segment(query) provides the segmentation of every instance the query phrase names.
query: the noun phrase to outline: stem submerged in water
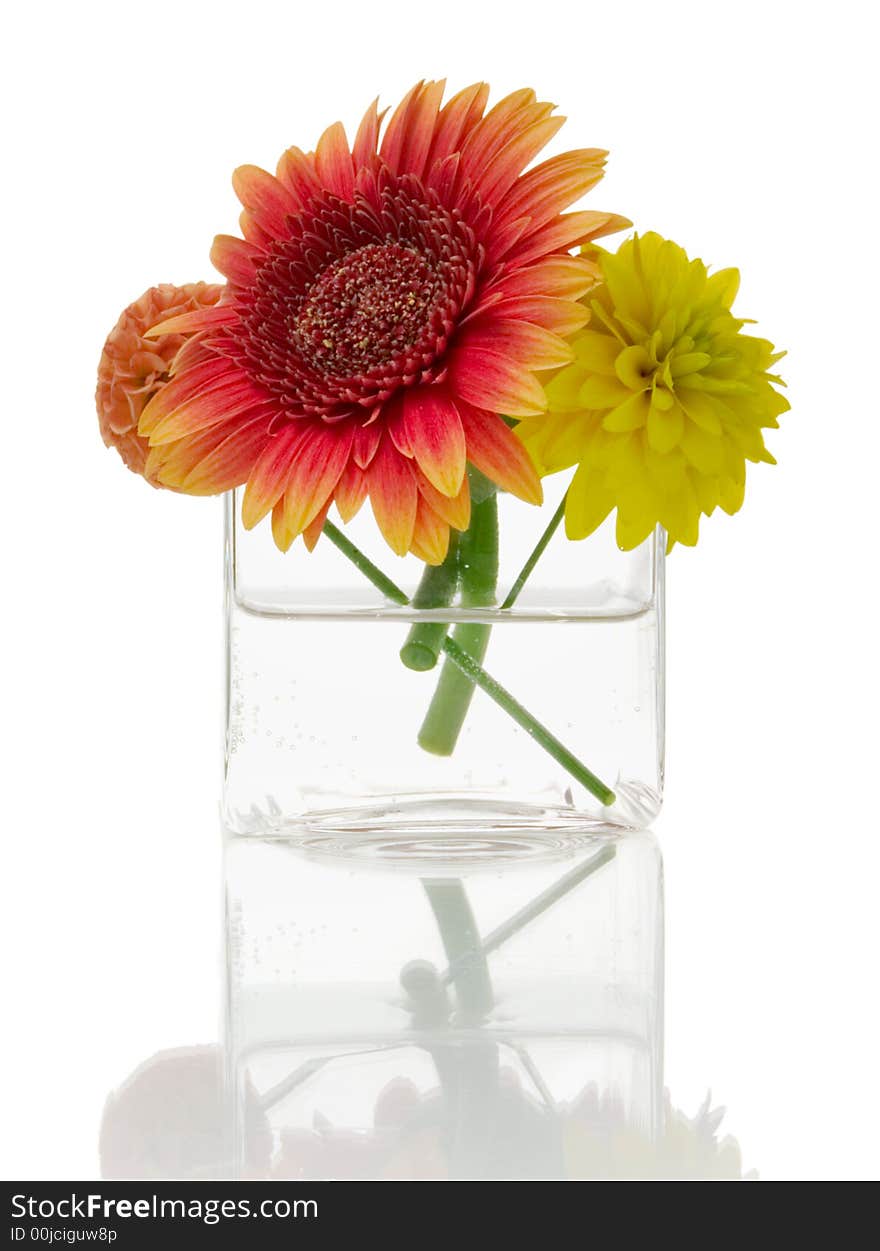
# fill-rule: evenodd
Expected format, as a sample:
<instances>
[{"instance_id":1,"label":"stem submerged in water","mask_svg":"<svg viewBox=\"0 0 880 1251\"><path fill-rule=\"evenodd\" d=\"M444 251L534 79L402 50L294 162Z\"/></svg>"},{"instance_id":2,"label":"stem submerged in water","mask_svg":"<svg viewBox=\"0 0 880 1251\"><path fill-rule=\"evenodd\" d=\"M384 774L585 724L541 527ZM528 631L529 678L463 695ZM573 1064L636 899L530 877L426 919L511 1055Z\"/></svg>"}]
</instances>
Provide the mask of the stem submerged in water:
<instances>
[{"instance_id":1,"label":"stem submerged in water","mask_svg":"<svg viewBox=\"0 0 880 1251\"><path fill-rule=\"evenodd\" d=\"M472 508L471 526L460 538L458 564L461 587L461 603L463 607L490 607L495 603L498 572L498 529L497 496L493 493ZM419 745L431 754L447 756L453 752L474 693L474 682L459 667L447 662L443 666L436 690L418 736ZM481 665L487 649L491 626L478 623L463 623L455 627L452 637L458 648ZM448 641L445 632L439 643L444 649Z\"/></svg>"},{"instance_id":2,"label":"stem submerged in water","mask_svg":"<svg viewBox=\"0 0 880 1251\"><path fill-rule=\"evenodd\" d=\"M571 775L606 806L615 802L616 794L588 769L545 727L539 722L503 687L484 670L479 663L459 646L453 638L447 638L443 646L447 656L470 680L492 698L494 702L506 712Z\"/></svg>"},{"instance_id":3,"label":"stem submerged in water","mask_svg":"<svg viewBox=\"0 0 880 1251\"><path fill-rule=\"evenodd\" d=\"M458 533L451 530L448 554L440 566L426 565L418 588L412 600L412 607L422 610L446 607L451 603L457 589L459 579L458 546ZM448 629L448 622L420 622L412 626L400 653L401 661L409 668L419 671L426 671L435 667Z\"/></svg>"}]
</instances>

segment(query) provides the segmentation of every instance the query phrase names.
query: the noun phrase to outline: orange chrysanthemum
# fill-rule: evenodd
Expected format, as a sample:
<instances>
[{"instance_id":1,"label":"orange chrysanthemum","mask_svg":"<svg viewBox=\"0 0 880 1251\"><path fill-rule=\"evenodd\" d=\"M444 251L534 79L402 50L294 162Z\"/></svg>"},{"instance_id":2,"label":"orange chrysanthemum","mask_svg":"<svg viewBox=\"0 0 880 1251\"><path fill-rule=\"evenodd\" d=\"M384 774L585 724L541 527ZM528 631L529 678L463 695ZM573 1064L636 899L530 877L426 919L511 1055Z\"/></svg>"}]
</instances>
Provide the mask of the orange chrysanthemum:
<instances>
[{"instance_id":1,"label":"orange chrysanthemum","mask_svg":"<svg viewBox=\"0 0 880 1251\"><path fill-rule=\"evenodd\" d=\"M146 340L143 334L159 320L211 307L217 304L223 290L221 285L200 282L179 287L166 283L151 288L125 309L107 339L99 363L96 402L101 435L106 446L115 448L129 469L146 477L154 486L161 485L152 473L145 473L149 450L148 440L138 433L138 423L146 405L168 381L171 364L187 337L181 333L169 333Z\"/></svg>"},{"instance_id":2,"label":"orange chrysanthemum","mask_svg":"<svg viewBox=\"0 0 880 1251\"><path fill-rule=\"evenodd\" d=\"M472 85L441 106L443 83L414 86L394 112L380 140L381 118L374 103L366 113L351 149L339 122L324 132L313 154L292 147L281 157L275 177L251 165L237 170L233 184L244 206L241 238L218 237L211 258L229 282L219 307L173 318L153 331L195 334L174 365L174 379L144 410L139 429L152 445L147 468L163 483L193 494L214 494L246 483L243 522L251 528L271 511L274 540L285 551L301 532L312 547L333 501L346 522L369 496L378 525L392 549L438 564L447 552L450 526L465 529L469 522L468 460L501 487L532 503L541 501L541 484L525 450L499 415L528 416L544 410L547 401L534 372L558 367L573 358L564 337L584 325L589 313L575 301L596 281L592 262L569 255L568 248L624 227L625 219L601 212L561 213L600 179L606 153L592 149L569 152L522 173L563 123L531 90L516 91L486 113L487 86Z\"/></svg>"}]
</instances>

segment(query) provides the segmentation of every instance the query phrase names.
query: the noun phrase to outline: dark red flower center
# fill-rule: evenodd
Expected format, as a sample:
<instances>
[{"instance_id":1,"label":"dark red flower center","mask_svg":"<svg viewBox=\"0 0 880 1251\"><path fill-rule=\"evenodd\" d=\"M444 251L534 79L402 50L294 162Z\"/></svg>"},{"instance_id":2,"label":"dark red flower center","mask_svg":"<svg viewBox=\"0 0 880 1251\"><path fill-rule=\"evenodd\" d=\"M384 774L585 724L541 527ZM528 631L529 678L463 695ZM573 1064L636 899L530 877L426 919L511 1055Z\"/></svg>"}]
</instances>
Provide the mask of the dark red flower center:
<instances>
[{"instance_id":1,"label":"dark red flower center","mask_svg":"<svg viewBox=\"0 0 880 1251\"><path fill-rule=\"evenodd\" d=\"M391 243L365 245L331 263L310 289L294 323L293 337L305 361L326 374L344 378L393 362L418 340L443 289L442 280L428 259L411 245Z\"/></svg>"},{"instance_id":2,"label":"dark red flower center","mask_svg":"<svg viewBox=\"0 0 880 1251\"><path fill-rule=\"evenodd\" d=\"M220 333L213 346L239 362L290 416L319 415L331 420L366 409L369 414L401 388L440 380L445 372L444 358L451 334L475 294L484 253L472 230L457 211L448 209L411 174L398 179L383 169L374 186L356 194L353 204L324 192L300 216L288 218L290 237L271 241L252 285L238 294L239 324Z\"/></svg>"}]
</instances>

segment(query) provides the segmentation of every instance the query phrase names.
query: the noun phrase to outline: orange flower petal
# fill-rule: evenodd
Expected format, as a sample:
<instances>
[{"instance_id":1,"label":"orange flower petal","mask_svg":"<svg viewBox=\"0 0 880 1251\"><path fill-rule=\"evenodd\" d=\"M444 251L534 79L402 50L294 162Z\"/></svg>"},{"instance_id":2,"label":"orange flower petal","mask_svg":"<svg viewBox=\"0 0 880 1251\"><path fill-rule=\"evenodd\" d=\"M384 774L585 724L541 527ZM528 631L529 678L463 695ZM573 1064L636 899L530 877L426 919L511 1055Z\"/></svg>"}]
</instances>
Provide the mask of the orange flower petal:
<instances>
[{"instance_id":1,"label":"orange flower petal","mask_svg":"<svg viewBox=\"0 0 880 1251\"><path fill-rule=\"evenodd\" d=\"M543 498L541 482L525 448L502 419L494 413L478 409L466 404L459 404L459 411L467 441L469 460L483 473L499 486L529 503L540 504Z\"/></svg>"},{"instance_id":2,"label":"orange flower petal","mask_svg":"<svg viewBox=\"0 0 880 1251\"><path fill-rule=\"evenodd\" d=\"M321 190L321 184L316 172L314 155L305 155L298 147L293 146L287 149L279 160L277 168L277 178L299 210L306 206Z\"/></svg>"},{"instance_id":3,"label":"orange flower petal","mask_svg":"<svg viewBox=\"0 0 880 1251\"><path fill-rule=\"evenodd\" d=\"M569 151L548 160L523 174L510 189L496 209L494 220L495 226L528 215L534 228L543 225L591 189L603 176L607 152L599 149L582 149Z\"/></svg>"},{"instance_id":4,"label":"orange flower petal","mask_svg":"<svg viewBox=\"0 0 880 1251\"><path fill-rule=\"evenodd\" d=\"M494 308L489 315L468 324L457 339L458 346L463 349L475 349L498 352L513 359L533 370L552 369L560 367L571 362L575 356L573 349L564 339L539 325L527 321L496 317Z\"/></svg>"},{"instance_id":5,"label":"orange flower petal","mask_svg":"<svg viewBox=\"0 0 880 1251\"><path fill-rule=\"evenodd\" d=\"M395 173L401 169L400 163L406 142L408 121L411 109L425 83L421 81L411 88L403 98L393 113L386 128L380 147L380 155L384 163Z\"/></svg>"},{"instance_id":6,"label":"orange flower petal","mask_svg":"<svg viewBox=\"0 0 880 1251\"><path fill-rule=\"evenodd\" d=\"M303 531L303 539L306 547L309 552L313 551L323 530L331 502L329 499L318 515Z\"/></svg>"},{"instance_id":7,"label":"orange flower petal","mask_svg":"<svg viewBox=\"0 0 880 1251\"><path fill-rule=\"evenodd\" d=\"M539 120L526 127L500 150L480 175L475 184L484 201L490 202L500 199L509 191L525 167L546 145L564 124L565 118L560 115Z\"/></svg>"},{"instance_id":8,"label":"orange flower petal","mask_svg":"<svg viewBox=\"0 0 880 1251\"><path fill-rule=\"evenodd\" d=\"M376 453L382 433L382 426L377 421L368 425L357 428L354 438L352 455L357 465L363 469L368 467Z\"/></svg>"},{"instance_id":9,"label":"orange flower petal","mask_svg":"<svg viewBox=\"0 0 880 1251\"><path fill-rule=\"evenodd\" d=\"M448 553L450 536L449 525L431 509L424 498L420 496L418 502L416 516L410 550L421 560L430 565L441 565Z\"/></svg>"},{"instance_id":10,"label":"orange flower petal","mask_svg":"<svg viewBox=\"0 0 880 1251\"><path fill-rule=\"evenodd\" d=\"M590 321L590 311L582 304L571 300L536 295L505 298L491 305L491 317L502 319L510 318L534 323L566 339Z\"/></svg>"},{"instance_id":11,"label":"orange flower petal","mask_svg":"<svg viewBox=\"0 0 880 1251\"><path fill-rule=\"evenodd\" d=\"M359 168L367 164L377 151L379 132L382 116L378 110L378 98L371 103L366 111L358 129L353 146L352 151L355 167Z\"/></svg>"},{"instance_id":12,"label":"orange flower petal","mask_svg":"<svg viewBox=\"0 0 880 1251\"><path fill-rule=\"evenodd\" d=\"M428 480L419 468L414 466L418 490L435 513L451 526L460 531L466 530L470 524L471 506L469 485L466 475L457 494L453 497L448 497L437 490Z\"/></svg>"},{"instance_id":13,"label":"orange flower petal","mask_svg":"<svg viewBox=\"0 0 880 1251\"><path fill-rule=\"evenodd\" d=\"M167 334L191 334L206 331L233 324L238 320L239 314L233 304L221 304L213 307L200 309L175 316L165 321L159 322L144 332L144 338L154 339Z\"/></svg>"},{"instance_id":14,"label":"orange flower petal","mask_svg":"<svg viewBox=\"0 0 880 1251\"><path fill-rule=\"evenodd\" d=\"M351 422L334 425L318 422L311 426L307 437L303 440L292 462L284 493L284 531L296 536L315 518L332 495L350 456L354 431Z\"/></svg>"},{"instance_id":15,"label":"orange flower petal","mask_svg":"<svg viewBox=\"0 0 880 1251\"><path fill-rule=\"evenodd\" d=\"M409 388L405 393L403 405L405 432L415 460L430 483L444 496L453 497L458 494L465 476L467 455L464 433L454 402L442 387Z\"/></svg>"},{"instance_id":16,"label":"orange flower petal","mask_svg":"<svg viewBox=\"0 0 880 1251\"><path fill-rule=\"evenodd\" d=\"M316 148L315 158L318 178L326 189L338 197L350 203L354 198L354 168L344 128L340 122L336 122L325 130L321 136Z\"/></svg>"},{"instance_id":17,"label":"orange flower petal","mask_svg":"<svg viewBox=\"0 0 880 1251\"><path fill-rule=\"evenodd\" d=\"M554 106L537 103L535 92L530 89L521 89L502 99L475 125L461 148L463 176L476 181L493 155L526 126L547 116Z\"/></svg>"},{"instance_id":18,"label":"orange flower petal","mask_svg":"<svg viewBox=\"0 0 880 1251\"><path fill-rule=\"evenodd\" d=\"M410 549L415 524L418 500L418 492L415 479L408 460L398 452L389 438L384 438L381 442L368 470L369 492L374 517L387 542L394 552L402 556Z\"/></svg>"},{"instance_id":19,"label":"orange flower petal","mask_svg":"<svg viewBox=\"0 0 880 1251\"><path fill-rule=\"evenodd\" d=\"M625 228L631 224L627 219L614 214L585 210L561 215L535 230L531 230L506 253L505 259L511 264L524 265L549 253L566 250L573 246ZM499 259L494 242L489 247L489 255L492 260Z\"/></svg>"},{"instance_id":20,"label":"orange flower petal","mask_svg":"<svg viewBox=\"0 0 880 1251\"><path fill-rule=\"evenodd\" d=\"M340 516L345 523L349 522L358 512L366 497L368 488L367 477L364 471L358 467L354 461L350 460L336 486L334 494L335 502Z\"/></svg>"},{"instance_id":21,"label":"orange flower petal","mask_svg":"<svg viewBox=\"0 0 880 1251\"><path fill-rule=\"evenodd\" d=\"M536 415L546 410L547 402L543 389L530 371L496 352L465 347L450 354L449 377L451 388L455 394L476 407L517 417Z\"/></svg>"},{"instance_id":22,"label":"orange flower petal","mask_svg":"<svg viewBox=\"0 0 880 1251\"><path fill-rule=\"evenodd\" d=\"M141 414L138 433L147 437L161 420L208 389L236 378L236 372L228 360L211 355L207 359L188 369L178 377L174 377L151 398Z\"/></svg>"},{"instance_id":23,"label":"orange flower petal","mask_svg":"<svg viewBox=\"0 0 880 1251\"><path fill-rule=\"evenodd\" d=\"M597 284L597 279L593 263L580 257L565 254L550 256L527 267L502 275L497 281L487 286L486 293L496 295L501 298L511 298L525 296L542 296L577 301Z\"/></svg>"},{"instance_id":24,"label":"orange flower petal","mask_svg":"<svg viewBox=\"0 0 880 1251\"><path fill-rule=\"evenodd\" d=\"M210 256L211 261L215 268L231 282L241 286L246 286L252 282L256 273L256 260L261 256L261 249L239 238L222 234L215 237Z\"/></svg>"},{"instance_id":25,"label":"orange flower petal","mask_svg":"<svg viewBox=\"0 0 880 1251\"><path fill-rule=\"evenodd\" d=\"M399 159L399 172L410 173L421 178L427 162L445 86L445 80L425 83L412 101L407 122L405 139Z\"/></svg>"},{"instance_id":26,"label":"orange flower petal","mask_svg":"<svg viewBox=\"0 0 880 1251\"><path fill-rule=\"evenodd\" d=\"M250 529L259 523L274 507L283 494L289 478L292 461L311 432L306 421L294 421L269 437L249 476L242 504L242 521L245 528Z\"/></svg>"},{"instance_id":27,"label":"orange flower petal","mask_svg":"<svg viewBox=\"0 0 880 1251\"><path fill-rule=\"evenodd\" d=\"M234 171L232 180L235 192L245 209L260 226L277 237L287 237L286 219L297 212L299 207L297 201L277 178L255 165L242 165Z\"/></svg>"},{"instance_id":28,"label":"orange flower petal","mask_svg":"<svg viewBox=\"0 0 880 1251\"><path fill-rule=\"evenodd\" d=\"M264 411L251 417L246 423L235 421L225 422L175 444L164 445L151 451L149 460L155 463L159 480L185 493L196 495L213 495L243 485L267 438L271 414Z\"/></svg>"},{"instance_id":29,"label":"orange flower petal","mask_svg":"<svg viewBox=\"0 0 880 1251\"><path fill-rule=\"evenodd\" d=\"M440 112L436 125L430 153L427 162L429 185L433 185L432 178L435 166L460 148L462 143L483 115L489 94L489 84L480 82L463 89L450 99Z\"/></svg>"},{"instance_id":30,"label":"orange flower petal","mask_svg":"<svg viewBox=\"0 0 880 1251\"><path fill-rule=\"evenodd\" d=\"M204 429L235 417L246 421L251 411L265 404L265 395L257 390L249 379L240 375L234 375L231 381L221 382L203 392L156 423L149 437L150 445L155 446L170 443L195 434Z\"/></svg>"}]
</instances>

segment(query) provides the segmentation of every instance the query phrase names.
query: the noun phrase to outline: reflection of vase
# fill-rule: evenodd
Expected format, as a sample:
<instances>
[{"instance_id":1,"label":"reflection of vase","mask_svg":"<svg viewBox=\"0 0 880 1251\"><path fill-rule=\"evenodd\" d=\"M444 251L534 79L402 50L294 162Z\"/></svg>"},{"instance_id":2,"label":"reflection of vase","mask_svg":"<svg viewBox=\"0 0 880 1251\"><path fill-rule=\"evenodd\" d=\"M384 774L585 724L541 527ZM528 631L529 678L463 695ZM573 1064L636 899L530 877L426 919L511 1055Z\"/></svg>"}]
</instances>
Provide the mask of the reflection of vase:
<instances>
[{"instance_id":1,"label":"reflection of vase","mask_svg":"<svg viewBox=\"0 0 880 1251\"><path fill-rule=\"evenodd\" d=\"M227 1050L233 1091L239 1105L238 1139L246 1138L241 1112L254 1089L273 1132L276 1177L562 1178L578 1174L591 1149L606 1150L610 1133L650 1146L659 1128L662 1099L662 910L660 857L649 834L583 841L576 849L509 861L432 859L428 844L364 858L318 857L289 842L233 837L227 842L228 962Z\"/></svg>"},{"instance_id":2,"label":"reflection of vase","mask_svg":"<svg viewBox=\"0 0 880 1251\"><path fill-rule=\"evenodd\" d=\"M244 531L234 495L227 509L228 707L224 809L227 826L241 833L284 832L288 837L357 830L488 833L557 829L587 823L644 828L660 809L663 762L663 535L659 532L631 553L617 549L611 522L580 544L555 534L512 608L499 608L557 502L535 509L505 495L498 498L498 577L493 598L474 606L460 589L450 608L430 610L400 607L381 594L325 535L311 554L299 541L284 555L275 548L268 527ZM427 673L404 667L399 654L412 622L450 622L450 637L481 657L485 670L616 795L615 803L603 803L482 689L476 691L446 655ZM360 514L344 533L411 597L424 567L415 557L395 558L381 541L371 517ZM448 691L464 684L467 699L452 691L462 725L450 730Z\"/></svg>"}]
</instances>

